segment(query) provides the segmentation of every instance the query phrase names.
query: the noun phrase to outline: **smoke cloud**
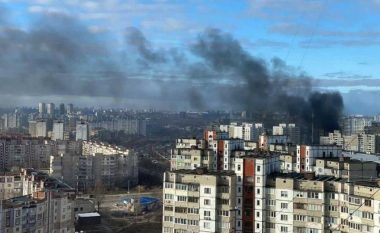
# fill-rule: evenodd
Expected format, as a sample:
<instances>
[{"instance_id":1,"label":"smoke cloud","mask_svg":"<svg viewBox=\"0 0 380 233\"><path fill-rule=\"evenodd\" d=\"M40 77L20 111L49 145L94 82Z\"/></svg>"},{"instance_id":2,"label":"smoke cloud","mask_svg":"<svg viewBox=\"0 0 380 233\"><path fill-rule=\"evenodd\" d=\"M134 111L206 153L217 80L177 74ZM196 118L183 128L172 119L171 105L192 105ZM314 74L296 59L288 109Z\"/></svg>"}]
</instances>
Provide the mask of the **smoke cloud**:
<instances>
[{"instance_id":1,"label":"smoke cloud","mask_svg":"<svg viewBox=\"0 0 380 233\"><path fill-rule=\"evenodd\" d=\"M277 58L268 61L252 56L233 36L218 29L205 29L187 48L155 48L138 28L127 28L124 35L123 54L119 49L106 44L100 35L92 33L77 19L63 14L53 13L43 15L23 30L9 24L4 16L8 13L0 6L0 80L2 84L0 90L3 95L55 96L78 96L111 98L115 100L128 99L142 99L158 108L163 107L177 109L191 108L201 110L212 109L245 110L254 113L265 113L284 112L295 118L301 118L306 122L310 121L313 113L317 125L326 131L338 128L338 121L343 108L343 102L339 93L318 93L312 91L311 80L306 74L286 65L281 59ZM161 105L156 105L157 101L161 101Z\"/></svg>"}]
</instances>

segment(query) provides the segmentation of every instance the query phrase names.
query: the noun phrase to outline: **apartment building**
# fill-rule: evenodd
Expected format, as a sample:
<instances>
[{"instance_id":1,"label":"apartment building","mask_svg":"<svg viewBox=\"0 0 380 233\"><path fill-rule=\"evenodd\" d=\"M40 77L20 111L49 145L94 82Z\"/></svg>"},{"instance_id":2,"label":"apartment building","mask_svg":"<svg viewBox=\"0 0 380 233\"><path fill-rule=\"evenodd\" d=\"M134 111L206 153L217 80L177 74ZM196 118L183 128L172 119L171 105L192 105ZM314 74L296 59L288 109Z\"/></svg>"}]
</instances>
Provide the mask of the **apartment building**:
<instances>
[{"instance_id":1,"label":"apartment building","mask_svg":"<svg viewBox=\"0 0 380 233\"><path fill-rule=\"evenodd\" d=\"M66 193L63 193L50 191L48 192L41 192L33 196L28 195L24 196L15 197L11 199L4 200L0 208L2 215L0 219L0 232L13 233L25 232L48 233L74 233L74 217L72 209L72 201Z\"/></svg>"},{"instance_id":2,"label":"apartment building","mask_svg":"<svg viewBox=\"0 0 380 233\"><path fill-rule=\"evenodd\" d=\"M54 154L55 149L55 145L51 141L42 139L26 137L7 137L3 136L5 137L0 137L0 170L4 171L13 167L31 167L36 169L49 167L50 155Z\"/></svg>"},{"instance_id":3,"label":"apartment building","mask_svg":"<svg viewBox=\"0 0 380 233\"><path fill-rule=\"evenodd\" d=\"M339 178L328 176L316 177L311 174L304 174L291 173L287 174L276 174L268 179L266 201L267 205L266 222L267 231L254 231L257 232L292 232L302 233L311 232L315 233L332 232L378 232L377 218L379 214L375 213L375 208L379 208L378 203L379 193L380 189L377 182L364 182L348 183L343 181Z\"/></svg>"},{"instance_id":4,"label":"apartment building","mask_svg":"<svg viewBox=\"0 0 380 233\"><path fill-rule=\"evenodd\" d=\"M321 136L320 139L320 144L323 145L334 145L343 146L344 142L343 136L342 135L339 130L335 130L332 132L328 133L328 136Z\"/></svg>"},{"instance_id":5,"label":"apartment building","mask_svg":"<svg viewBox=\"0 0 380 233\"><path fill-rule=\"evenodd\" d=\"M299 144L301 141L301 133L300 128L293 123L288 124L284 123L282 123L277 126L273 126L272 133L272 135L284 135L288 136L290 142L291 142L294 144Z\"/></svg>"},{"instance_id":6,"label":"apartment building","mask_svg":"<svg viewBox=\"0 0 380 233\"><path fill-rule=\"evenodd\" d=\"M100 184L106 187L111 188L117 186L125 186L128 182L131 184L137 184L138 180L138 159L136 154L132 151L124 148L108 145L103 143L99 143L87 141L82 141L81 153L70 153L52 156L50 162L50 169L52 172L52 176L62 179L67 183L78 190L84 191L94 188L96 184ZM77 150L78 148L71 148Z\"/></svg>"},{"instance_id":7,"label":"apartment building","mask_svg":"<svg viewBox=\"0 0 380 233\"><path fill-rule=\"evenodd\" d=\"M368 161L362 161L350 158L351 157L341 157L337 158L320 158L316 159L316 163L313 170L316 175L324 176L322 175L332 176L346 180L347 182L351 182L359 180L363 180L374 179L378 177L378 173L377 170L378 164L374 162Z\"/></svg>"},{"instance_id":8,"label":"apartment building","mask_svg":"<svg viewBox=\"0 0 380 233\"><path fill-rule=\"evenodd\" d=\"M312 172L313 170L313 166L315 166L316 158L335 157L341 157L342 155L342 150L340 146L332 145L317 145L313 146L303 145L297 145L296 156L297 154L296 168L296 172L302 173L303 172Z\"/></svg>"},{"instance_id":9,"label":"apartment building","mask_svg":"<svg viewBox=\"0 0 380 233\"><path fill-rule=\"evenodd\" d=\"M194 170L177 170L164 173L163 196L163 233L186 232L219 232L224 233L231 232L235 232L235 224L236 205L235 200L236 175L231 171L227 171L211 172L204 168L198 168Z\"/></svg>"},{"instance_id":10,"label":"apartment building","mask_svg":"<svg viewBox=\"0 0 380 233\"><path fill-rule=\"evenodd\" d=\"M44 182L40 180L35 180L35 175L32 173L28 174L26 170L24 168L19 172L8 172L0 176L0 200L4 200L9 199L20 196L31 195L36 192L42 191L44 186Z\"/></svg>"},{"instance_id":11,"label":"apartment building","mask_svg":"<svg viewBox=\"0 0 380 233\"><path fill-rule=\"evenodd\" d=\"M230 232L244 233L246 232L279 233L292 232L296 233L355 232L380 232L380 183L378 179L378 165L374 162L366 162L343 156L341 146L335 145L301 145L280 149L276 152L270 150L277 150L276 144L269 143L267 136L265 148L256 144L259 148L247 146L247 142L242 139L221 138L217 131L205 131L204 141L200 140L181 142L172 155L172 171L164 174L164 183L163 232L167 233L212 232L229 232L224 228L214 228L214 226L228 226L223 223L205 223L205 209L208 205L199 199L193 198L204 189L185 185L201 185L208 182L210 174L229 174L235 177L234 187L230 185L228 189L229 203L234 202L225 217L230 216ZM218 196L224 195L227 190L216 188L215 196L212 191L206 191L213 194L206 203L217 203ZM217 205L211 207L211 213L225 210ZM206 217L213 221L214 215L207 212ZM195 205L197 210L192 209L194 200L198 201Z\"/></svg>"},{"instance_id":12,"label":"apartment building","mask_svg":"<svg viewBox=\"0 0 380 233\"><path fill-rule=\"evenodd\" d=\"M265 206L264 202L266 181L268 174L274 173L280 171L280 165L279 156L276 154L261 154L254 152L240 151L235 154L235 163L234 170L237 176L236 187L236 192L235 194L237 211L236 218L236 233L251 232L256 232L256 230L265 230L265 224L263 216L265 213Z\"/></svg>"},{"instance_id":13,"label":"apartment building","mask_svg":"<svg viewBox=\"0 0 380 233\"><path fill-rule=\"evenodd\" d=\"M374 134L369 134L363 133L353 134L346 136L342 136L340 131L336 131L329 133L328 136L320 136L320 145L333 145L342 146L343 150L367 153L371 154L376 153L380 150L377 145L380 145L380 141L378 136Z\"/></svg>"},{"instance_id":14,"label":"apartment building","mask_svg":"<svg viewBox=\"0 0 380 233\"><path fill-rule=\"evenodd\" d=\"M196 148L192 149L185 148L181 148L179 149L173 149L171 152L171 170L188 169L194 169L198 167L205 167L209 169L210 170L212 170L213 164L214 155L214 151L209 149L200 149Z\"/></svg>"},{"instance_id":15,"label":"apartment building","mask_svg":"<svg viewBox=\"0 0 380 233\"><path fill-rule=\"evenodd\" d=\"M246 141L257 141L259 136L260 135L264 132L264 128L262 123L252 123L244 122L240 124L236 122L232 122L231 124L227 125L220 125L219 129L221 132L225 132L228 133L228 137L231 138L235 138L242 139Z\"/></svg>"}]
</instances>

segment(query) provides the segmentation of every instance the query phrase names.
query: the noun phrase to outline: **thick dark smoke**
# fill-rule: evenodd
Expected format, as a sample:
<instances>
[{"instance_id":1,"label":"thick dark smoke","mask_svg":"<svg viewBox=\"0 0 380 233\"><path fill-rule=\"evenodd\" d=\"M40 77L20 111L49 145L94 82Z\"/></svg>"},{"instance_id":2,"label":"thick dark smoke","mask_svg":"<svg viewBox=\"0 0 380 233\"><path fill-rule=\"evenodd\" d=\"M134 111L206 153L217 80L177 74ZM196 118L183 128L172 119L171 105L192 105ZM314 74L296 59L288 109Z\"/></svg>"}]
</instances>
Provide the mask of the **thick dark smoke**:
<instances>
[{"instance_id":1,"label":"thick dark smoke","mask_svg":"<svg viewBox=\"0 0 380 233\"><path fill-rule=\"evenodd\" d=\"M271 113L281 110L288 113L292 117L297 117L302 119L306 122L311 122L311 116L314 116L316 126L326 132L339 128L338 122L343 109L343 102L340 93L325 93L311 92L311 85L310 78L305 76L303 73L297 74L292 68L287 66L283 61L277 58L272 60L272 66L270 67L262 60L252 56L241 47L240 43L229 34L224 33L217 29L209 29L200 35L197 42L191 47L191 51L195 54L204 59L204 64L221 74L225 72L233 74L231 81L237 85L231 89L233 95L227 95L232 104L239 105L252 112L261 113Z\"/></svg>"},{"instance_id":2,"label":"thick dark smoke","mask_svg":"<svg viewBox=\"0 0 380 233\"><path fill-rule=\"evenodd\" d=\"M198 84L197 88L189 87L188 90L191 106L200 109L208 108L208 102L220 102L230 106L234 106L238 109L244 109L254 113L273 113L278 111L287 113L291 118L300 119L311 126L311 120L317 128L327 132L339 128L338 122L343 109L343 102L340 93L324 93L312 92L311 78L287 65L280 59L274 57L269 64L260 58L253 57L250 53L243 49L240 43L229 34L216 29L208 29L199 35L196 41L189 48L194 61L181 67L189 81ZM156 52L148 48L146 40L138 30L134 30L134 34L129 35L129 40L139 37L141 43L133 43L146 62L157 59L151 59Z\"/></svg>"},{"instance_id":3,"label":"thick dark smoke","mask_svg":"<svg viewBox=\"0 0 380 233\"><path fill-rule=\"evenodd\" d=\"M9 22L6 11L0 5L0 82L1 80L0 93L6 95L47 96L79 96L112 98L116 100L128 98L141 99L151 103L162 101L166 106L181 109L191 108L200 110L224 108L228 110L247 110L253 113L263 113L284 112L295 118L300 118L309 123L313 112L316 125L327 131L338 127L338 119L343 108L343 101L339 93L313 93L310 78L296 69L288 66L281 59L275 58L269 62L251 55L233 36L218 29L205 29L189 47L173 48L155 48L142 32L135 28L127 28L125 35L125 48L116 48L106 44L102 36L90 32L78 19L62 14L44 14L37 20L29 20L33 23L22 29L18 28Z\"/></svg>"}]
</instances>

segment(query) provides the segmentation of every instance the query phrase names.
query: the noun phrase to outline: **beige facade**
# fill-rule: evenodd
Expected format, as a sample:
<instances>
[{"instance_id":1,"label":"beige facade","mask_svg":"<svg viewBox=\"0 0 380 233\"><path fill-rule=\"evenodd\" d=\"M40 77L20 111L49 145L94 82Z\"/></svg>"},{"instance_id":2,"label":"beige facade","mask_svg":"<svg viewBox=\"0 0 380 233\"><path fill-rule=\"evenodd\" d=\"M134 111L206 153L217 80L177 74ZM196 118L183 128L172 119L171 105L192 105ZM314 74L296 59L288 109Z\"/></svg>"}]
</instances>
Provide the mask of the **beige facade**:
<instances>
[{"instance_id":1,"label":"beige facade","mask_svg":"<svg viewBox=\"0 0 380 233\"><path fill-rule=\"evenodd\" d=\"M163 232L167 233L182 232L222 232L220 233L234 232L235 214L235 198L236 177L233 172L210 172L205 169L199 169L193 170L178 170L164 173L163 202Z\"/></svg>"},{"instance_id":2,"label":"beige facade","mask_svg":"<svg viewBox=\"0 0 380 233\"><path fill-rule=\"evenodd\" d=\"M0 176L0 200L4 200L20 196L31 195L35 192L43 190L44 183L41 181L36 181L33 174L27 174L26 170L22 170L18 173L7 173Z\"/></svg>"},{"instance_id":3,"label":"beige facade","mask_svg":"<svg viewBox=\"0 0 380 233\"><path fill-rule=\"evenodd\" d=\"M0 232L13 233L27 232L46 233L74 233L74 217L72 209L72 200L68 198L67 194L55 192L49 192L45 193L40 193L37 197L25 196L21 196L3 201L1 209L2 215L0 219Z\"/></svg>"}]
</instances>

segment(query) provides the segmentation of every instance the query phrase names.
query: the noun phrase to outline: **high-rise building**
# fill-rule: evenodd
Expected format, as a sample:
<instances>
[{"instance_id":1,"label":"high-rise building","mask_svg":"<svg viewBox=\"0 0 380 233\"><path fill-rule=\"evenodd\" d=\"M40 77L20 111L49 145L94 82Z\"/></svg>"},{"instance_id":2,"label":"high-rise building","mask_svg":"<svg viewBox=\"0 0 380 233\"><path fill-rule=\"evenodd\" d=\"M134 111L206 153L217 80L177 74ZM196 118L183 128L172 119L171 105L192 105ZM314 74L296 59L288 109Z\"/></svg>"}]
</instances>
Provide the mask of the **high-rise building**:
<instances>
[{"instance_id":1,"label":"high-rise building","mask_svg":"<svg viewBox=\"0 0 380 233\"><path fill-rule=\"evenodd\" d=\"M42 102L40 102L38 106L39 114L42 115L46 113L46 104Z\"/></svg>"},{"instance_id":2,"label":"high-rise building","mask_svg":"<svg viewBox=\"0 0 380 233\"><path fill-rule=\"evenodd\" d=\"M291 142L294 144L299 144L301 141L301 137L300 128L294 124L292 123L288 124L282 123L277 126L273 126L272 133L274 135L284 135L288 136L290 142Z\"/></svg>"},{"instance_id":3,"label":"high-rise building","mask_svg":"<svg viewBox=\"0 0 380 233\"><path fill-rule=\"evenodd\" d=\"M269 151L265 148L250 148L240 146L239 139L222 139L220 132L210 130L205 132L203 140L195 139L178 139L171 160L171 171L164 174L163 213L163 232L234 232L238 233L249 232L261 233L274 232L315 233L334 232L380 232L380 183L377 179L379 164L369 161L365 162L349 157L344 157L341 145L298 145L284 154ZM222 176L228 173L236 177L235 188L232 183L228 183L228 188L215 188L215 192L207 186L215 179L209 176ZM369 148L364 141L373 141L371 136L359 134L357 143ZM271 135L274 139L266 138L266 144L274 144L285 135ZM232 203L234 205L226 212L222 205ZM222 220L233 221L232 225ZM211 194L206 198L204 193ZM331 141L339 141L333 137ZM216 203L215 211L212 203Z\"/></svg>"},{"instance_id":4,"label":"high-rise building","mask_svg":"<svg viewBox=\"0 0 380 233\"><path fill-rule=\"evenodd\" d=\"M59 106L59 115L61 116L65 115L66 111L65 113L65 106L62 102Z\"/></svg>"},{"instance_id":5,"label":"high-rise building","mask_svg":"<svg viewBox=\"0 0 380 233\"><path fill-rule=\"evenodd\" d=\"M50 117L54 117L55 113L55 105L54 103L50 103L48 104L47 105L47 113L49 116Z\"/></svg>"},{"instance_id":6,"label":"high-rise building","mask_svg":"<svg viewBox=\"0 0 380 233\"><path fill-rule=\"evenodd\" d=\"M67 105L67 114L72 114L74 112L74 108L73 103L72 105L71 103Z\"/></svg>"},{"instance_id":7,"label":"high-rise building","mask_svg":"<svg viewBox=\"0 0 380 233\"><path fill-rule=\"evenodd\" d=\"M364 130L366 126L371 126L373 119L374 118L362 116L350 116L343 119L343 134L346 136L352 135L353 134L364 133Z\"/></svg>"},{"instance_id":8,"label":"high-rise building","mask_svg":"<svg viewBox=\"0 0 380 233\"><path fill-rule=\"evenodd\" d=\"M73 233L75 232L74 225L74 214L72 213L73 203L68 197L66 193L57 192L39 192L34 196L21 196L3 201L0 209L2 216L0 219L0 232L38 232L43 233L60 232Z\"/></svg>"},{"instance_id":9,"label":"high-rise building","mask_svg":"<svg viewBox=\"0 0 380 233\"><path fill-rule=\"evenodd\" d=\"M39 137L46 137L48 136L47 123L45 120L37 120L36 123L36 135L34 136Z\"/></svg>"},{"instance_id":10,"label":"high-rise building","mask_svg":"<svg viewBox=\"0 0 380 233\"><path fill-rule=\"evenodd\" d=\"M64 140L64 122L62 121L56 121L53 123L53 127L52 138L54 140Z\"/></svg>"},{"instance_id":11,"label":"high-rise building","mask_svg":"<svg viewBox=\"0 0 380 233\"><path fill-rule=\"evenodd\" d=\"M21 121L20 114L16 112L14 113L7 113L2 116L3 122L3 128L6 129L12 129L19 128L21 124Z\"/></svg>"},{"instance_id":12,"label":"high-rise building","mask_svg":"<svg viewBox=\"0 0 380 233\"><path fill-rule=\"evenodd\" d=\"M313 146L303 145L297 145L297 152L296 150L297 162L296 171L300 173L307 172L313 172L313 168L315 164L317 158L323 158L327 157L334 158L338 158L342 156L342 150L340 146L332 145L317 145Z\"/></svg>"},{"instance_id":13,"label":"high-rise building","mask_svg":"<svg viewBox=\"0 0 380 233\"><path fill-rule=\"evenodd\" d=\"M259 137L264 131L263 124L261 123L250 123L244 122L240 124L236 123L237 122L233 122L229 125L220 125L219 130L222 132L227 132L229 137L230 138L234 138L243 139L247 141L257 141Z\"/></svg>"},{"instance_id":14,"label":"high-rise building","mask_svg":"<svg viewBox=\"0 0 380 233\"><path fill-rule=\"evenodd\" d=\"M192 232L197 233L210 232L218 232L222 233L235 232L236 207L235 198L236 176L232 171L210 172L202 168L198 168L195 170L181 170L165 172L164 176L163 193L163 232Z\"/></svg>"},{"instance_id":15,"label":"high-rise building","mask_svg":"<svg viewBox=\"0 0 380 233\"><path fill-rule=\"evenodd\" d=\"M82 141L79 153L67 153L60 155L59 153L51 158L51 164L52 176L62 179L67 183L78 190L84 191L93 189L95 185L102 184L104 187L111 188L115 186L121 187L125 187L127 183L133 184L137 184L138 178L138 158L134 151L118 147L116 147L88 141ZM77 143L71 143L66 146L77 146ZM72 148L70 151L74 151Z\"/></svg>"},{"instance_id":16,"label":"high-rise building","mask_svg":"<svg viewBox=\"0 0 380 233\"><path fill-rule=\"evenodd\" d=\"M76 128L76 140L83 140L85 141L89 139L89 129L88 124L84 122L79 122L81 123L77 123Z\"/></svg>"}]
</instances>

